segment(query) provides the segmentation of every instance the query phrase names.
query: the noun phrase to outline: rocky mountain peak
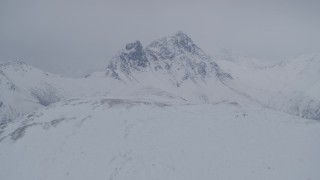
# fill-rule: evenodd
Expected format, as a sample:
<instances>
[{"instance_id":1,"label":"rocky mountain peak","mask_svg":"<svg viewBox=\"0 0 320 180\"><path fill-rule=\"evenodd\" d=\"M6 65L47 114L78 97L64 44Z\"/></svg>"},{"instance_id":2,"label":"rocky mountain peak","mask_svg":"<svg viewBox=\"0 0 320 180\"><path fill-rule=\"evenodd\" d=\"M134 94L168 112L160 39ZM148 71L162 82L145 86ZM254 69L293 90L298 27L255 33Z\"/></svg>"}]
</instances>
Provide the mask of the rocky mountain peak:
<instances>
[{"instance_id":1,"label":"rocky mountain peak","mask_svg":"<svg viewBox=\"0 0 320 180\"><path fill-rule=\"evenodd\" d=\"M172 35L154 41L144 49L139 40L132 43L128 43L123 50L122 50L115 56L107 67L106 76L111 76L117 79L123 80L129 78L130 80L137 79L133 77L136 72L148 71L149 69L155 72L158 71L164 71L169 74L175 74L175 79L178 79L179 83L191 78L193 81L201 79L204 80L210 76L225 77L229 77L231 76L222 72L222 71L209 55L205 53L197 46L194 43L190 37L181 31L178 31Z\"/></svg>"},{"instance_id":2,"label":"rocky mountain peak","mask_svg":"<svg viewBox=\"0 0 320 180\"><path fill-rule=\"evenodd\" d=\"M132 50L137 51L142 51L143 49L141 42L138 40L132 43L128 43L125 47L126 50L128 51Z\"/></svg>"},{"instance_id":3,"label":"rocky mountain peak","mask_svg":"<svg viewBox=\"0 0 320 180\"><path fill-rule=\"evenodd\" d=\"M181 41L193 43L192 39L186 34L185 33L181 31L178 31L172 35L171 38L173 38L179 40L181 43Z\"/></svg>"},{"instance_id":4,"label":"rocky mountain peak","mask_svg":"<svg viewBox=\"0 0 320 180\"><path fill-rule=\"evenodd\" d=\"M132 70L142 71L141 70L149 65L149 62L145 51L140 41L134 41L136 42L126 44L125 48L118 53L111 61L107 67L106 76L112 75L111 76L117 79L121 79L119 75L120 72L127 74L125 75L130 75Z\"/></svg>"},{"instance_id":5,"label":"rocky mountain peak","mask_svg":"<svg viewBox=\"0 0 320 180\"><path fill-rule=\"evenodd\" d=\"M179 54L182 53L189 53L198 54L198 52L200 49L200 48L196 46L191 38L187 35L181 31L179 31L174 34L170 36L159 39L154 41L146 48L147 50L158 49L161 51L164 56L174 53L174 51L178 52Z\"/></svg>"},{"instance_id":6,"label":"rocky mountain peak","mask_svg":"<svg viewBox=\"0 0 320 180\"><path fill-rule=\"evenodd\" d=\"M179 31L176 33L171 37L173 41L173 44L180 49L184 50L185 51L193 53L197 53L197 50L200 49L194 43L190 37L181 31Z\"/></svg>"},{"instance_id":7,"label":"rocky mountain peak","mask_svg":"<svg viewBox=\"0 0 320 180\"><path fill-rule=\"evenodd\" d=\"M178 32L174 34L171 38L173 39L174 43L176 46L184 49L190 52L195 51L193 50L197 47L196 46L190 37L181 31L178 31Z\"/></svg>"},{"instance_id":8,"label":"rocky mountain peak","mask_svg":"<svg viewBox=\"0 0 320 180\"><path fill-rule=\"evenodd\" d=\"M141 41L136 41L132 43L128 43L125 47L125 50L122 51L119 57L120 57L120 60L123 65L128 64L132 68L139 70L140 67L146 67L148 64L148 60L146 54L142 45L140 42Z\"/></svg>"}]
</instances>

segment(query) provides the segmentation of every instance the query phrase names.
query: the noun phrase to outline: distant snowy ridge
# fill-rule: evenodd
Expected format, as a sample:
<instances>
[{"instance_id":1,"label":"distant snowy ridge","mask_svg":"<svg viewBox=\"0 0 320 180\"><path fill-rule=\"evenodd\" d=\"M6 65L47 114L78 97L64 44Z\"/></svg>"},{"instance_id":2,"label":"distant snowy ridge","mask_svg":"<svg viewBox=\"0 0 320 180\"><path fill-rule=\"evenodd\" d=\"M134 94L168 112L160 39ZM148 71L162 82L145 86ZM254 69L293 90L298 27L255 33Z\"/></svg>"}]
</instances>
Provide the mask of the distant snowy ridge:
<instances>
[{"instance_id":1,"label":"distant snowy ridge","mask_svg":"<svg viewBox=\"0 0 320 180\"><path fill-rule=\"evenodd\" d=\"M307 55L301 55L273 65L261 66L251 66L246 63L251 60L249 59L243 61L239 61L217 60L218 64L226 71L232 74L235 80L226 82L226 84L235 90L248 96L271 108L289 113L298 116L310 119L320 120L320 79L319 81L320 73L320 54L309 54Z\"/></svg>"},{"instance_id":2,"label":"distant snowy ridge","mask_svg":"<svg viewBox=\"0 0 320 180\"><path fill-rule=\"evenodd\" d=\"M129 43L111 59L104 71L95 72L84 78L67 78L45 72L21 62L1 63L0 68L0 126L20 116L59 101L74 98L106 96L111 97L132 97L147 98L160 101L169 101L193 103L212 103L224 101L238 101L244 99L277 110L286 112L293 115L311 119L320 119L320 78L320 59L318 54L300 56L288 61L272 66L259 65L255 59L231 54L224 56L210 56L202 50L183 32L179 31L173 35L156 40L144 48L140 41Z\"/></svg>"}]
</instances>

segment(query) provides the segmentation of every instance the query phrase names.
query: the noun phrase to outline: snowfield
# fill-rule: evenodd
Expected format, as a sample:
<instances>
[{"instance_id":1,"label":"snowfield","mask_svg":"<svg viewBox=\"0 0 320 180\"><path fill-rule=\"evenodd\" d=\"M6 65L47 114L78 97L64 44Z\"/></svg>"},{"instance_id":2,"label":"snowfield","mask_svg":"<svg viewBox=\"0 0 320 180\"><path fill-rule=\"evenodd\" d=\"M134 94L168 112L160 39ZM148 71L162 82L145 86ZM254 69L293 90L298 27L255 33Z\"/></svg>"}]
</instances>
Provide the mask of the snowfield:
<instances>
[{"instance_id":1,"label":"snowfield","mask_svg":"<svg viewBox=\"0 0 320 180\"><path fill-rule=\"evenodd\" d=\"M319 179L320 158L319 154L320 125L318 121L302 119L268 109L239 102L219 102L211 104L168 104L149 100L96 98L94 99L77 99L60 102L48 107L27 115L16 123L9 125L2 134L2 139L0 145L1 179L9 180L14 179L107 179L111 180L122 179L193 179L239 179L252 180L261 179L284 180Z\"/></svg>"}]
</instances>

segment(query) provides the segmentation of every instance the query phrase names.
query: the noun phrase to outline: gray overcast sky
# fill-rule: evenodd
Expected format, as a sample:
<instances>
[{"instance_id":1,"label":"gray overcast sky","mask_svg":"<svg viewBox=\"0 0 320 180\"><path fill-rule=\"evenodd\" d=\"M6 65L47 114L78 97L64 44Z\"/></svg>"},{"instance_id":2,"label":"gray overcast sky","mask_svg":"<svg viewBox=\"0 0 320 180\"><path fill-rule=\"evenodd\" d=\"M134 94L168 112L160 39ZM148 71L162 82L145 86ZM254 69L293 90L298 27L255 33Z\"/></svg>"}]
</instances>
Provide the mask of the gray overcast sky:
<instances>
[{"instance_id":1,"label":"gray overcast sky","mask_svg":"<svg viewBox=\"0 0 320 180\"><path fill-rule=\"evenodd\" d=\"M320 0L313 0L254 0L203 0L193 1L171 0L152 1L142 0L130 1L91 0L0 0L0 60L21 60L51 72L60 73L67 75L77 75L89 70L105 66L110 58L127 43L139 39L145 46L155 39L172 34L180 29L191 37L197 45L204 49L207 53L212 54L222 48L232 49L250 56L267 60L276 60L303 53L320 52Z\"/></svg>"}]
</instances>

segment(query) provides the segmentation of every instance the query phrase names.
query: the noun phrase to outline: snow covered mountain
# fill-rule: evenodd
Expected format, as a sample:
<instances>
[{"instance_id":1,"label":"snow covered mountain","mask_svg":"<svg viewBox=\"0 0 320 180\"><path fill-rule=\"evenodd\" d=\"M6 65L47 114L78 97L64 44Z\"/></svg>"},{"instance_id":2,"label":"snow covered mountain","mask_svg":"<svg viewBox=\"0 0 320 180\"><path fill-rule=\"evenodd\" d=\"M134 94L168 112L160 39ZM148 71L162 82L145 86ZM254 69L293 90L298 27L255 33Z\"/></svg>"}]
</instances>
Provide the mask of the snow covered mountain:
<instances>
[{"instance_id":1,"label":"snow covered mountain","mask_svg":"<svg viewBox=\"0 0 320 180\"><path fill-rule=\"evenodd\" d=\"M71 98L100 96L119 97L130 96L155 98L165 100L170 100L204 102L211 100L220 101L226 99L228 93L221 93L227 91L225 86L219 81L232 79L230 75L222 71L212 59L193 43L189 37L180 31L172 36L155 41L144 49L139 41L127 44L124 50L120 51L111 61L107 67L105 72L97 72L86 78L67 78L51 74L30 66L22 62L18 62L2 63L0 67L0 121L1 127L20 116L32 111L59 101Z\"/></svg>"},{"instance_id":2,"label":"snow covered mountain","mask_svg":"<svg viewBox=\"0 0 320 180\"><path fill-rule=\"evenodd\" d=\"M104 71L95 72L84 78L68 78L45 72L21 62L4 63L0 64L0 170L0 179L12 180L21 179L105 179L113 180L122 179L245 179L249 180L264 179L282 180L287 179L320 179L320 174L317 168L320 164L319 153L320 123L311 119L320 120L320 86L318 78L320 74L320 55L303 56L272 66L259 65L255 59L232 55L211 57L200 49L185 33L178 32L173 35L156 40L144 48L140 41L130 43L112 58Z\"/></svg>"},{"instance_id":3,"label":"snow covered mountain","mask_svg":"<svg viewBox=\"0 0 320 180\"><path fill-rule=\"evenodd\" d=\"M120 81L132 91L132 87L138 87L137 93L145 92L160 91L168 93L192 103L215 102L240 97L222 83L232 80L232 76L221 69L209 55L204 52L183 32L179 31L171 36L166 37L156 40L144 48L139 41L127 44L123 50L122 50L113 57L103 72L95 72L88 77L96 77L105 78L107 81L111 79Z\"/></svg>"},{"instance_id":4,"label":"snow covered mountain","mask_svg":"<svg viewBox=\"0 0 320 180\"><path fill-rule=\"evenodd\" d=\"M243 57L227 52L222 56L210 56L204 52L183 32L179 31L173 35L156 40L144 48L139 41L127 44L124 49L113 57L103 72L96 72L85 78L76 79L63 77L44 72L21 62L2 63L0 67L0 123L8 122L24 114L59 101L71 98L99 96L120 97L145 97L170 100L187 101L191 103L215 102L245 98L268 107L302 117L313 119L320 119L320 96L319 75L320 63L318 54L297 57L292 60L271 66L259 65L255 59Z\"/></svg>"},{"instance_id":5,"label":"snow covered mountain","mask_svg":"<svg viewBox=\"0 0 320 180\"><path fill-rule=\"evenodd\" d=\"M197 46L193 42L190 37L180 31L171 36L162 38L153 42L144 49L140 41L137 41L126 45L124 50L120 51L111 61L106 70L105 76L110 76L117 79L125 81L133 81L131 80L142 81L136 77L139 73L149 71L154 74L159 75L169 74L171 82L175 85L179 86L187 80L190 80L199 83L211 77L215 77L220 79L233 78L228 74L223 72L213 60L210 56L205 53Z\"/></svg>"},{"instance_id":6,"label":"snow covered mountain","mask_svg":"<svg viewBox=\"0 0 320 180\"><path fill-rule=\"evenodd\" d=\"M4 63L0 65L0 88L1 92L0 97L0 122L8 121L14 119L20 115L24 114L37 109L42 106L45 106L58 101L62 98L61 92L57 89L58 87L51 84L47 81L52 77L57 77L51 74L46 73L27 65L21 62L13 62L11 63Z\"/></svg>"},{"instance_id":7,"label":"snow covered mountain","mask_svg":"<svg viewBox=\"0 0 320 180\"><path fill-rule=\"evenodd\" d=\"M48 73L28 65L22 62L11 62L0 64L0 122L1 126L0 127L5 126L6 122L13 120L20 116L59 101L71 98L80 97L102 96L108 93L107 88L109 85L105 84L103 80L98 78L97 79L93 78L89 79L82 78L80 79L68 78Z\"/></svg>"},{"instance_id":8,"label":"snow covered mountain","mask_svg":"<svg viewBox=\"0 0 320 180\"><path fill-rule=\"evenodd\" d=\"M249 59L242 61L227 61L222 59L217 60L219 65L226 71L232 74L235 80L226 82L227 85L237 92L253 99L264 105L274 109L282 111L305 118L320 120L320 82L318 77L320 77L320 54L312 54L310 55L303 55L289 59L283 62L275 64L271 66L262 65L256 62L248 63ZM256 63L256 65L251 65Z\"/></svg>"},{"instance_id":9,"label":"snow covered mountain","mask_svg":"<svg viewBox=\"0 0 320 180\"><path fill-rule=\"evenodd\" d=\"M156 40L144 48L139 41L127 44L124 50L120 51L111 61L104 72L104 76L114 78L126 83L138 83L146 86L159 88L174 94L178 94L185 99L198 102L209 102L216 101L220 95L224 99L230 97L235 98L235 93L241 96L249 97L249 99L264 106L306 118L320 120L320 85L318 80L320 67L318 55L307 55L298 57L293 60L275 65L247 57L231 53L226 51L223 56L216 55L212 57L202 51L187 35L182 32L178 32L171 36ZM221 67L217 66L221 63Z\"/></svg>"}]
</instances>

